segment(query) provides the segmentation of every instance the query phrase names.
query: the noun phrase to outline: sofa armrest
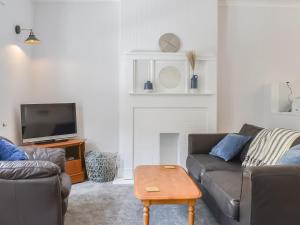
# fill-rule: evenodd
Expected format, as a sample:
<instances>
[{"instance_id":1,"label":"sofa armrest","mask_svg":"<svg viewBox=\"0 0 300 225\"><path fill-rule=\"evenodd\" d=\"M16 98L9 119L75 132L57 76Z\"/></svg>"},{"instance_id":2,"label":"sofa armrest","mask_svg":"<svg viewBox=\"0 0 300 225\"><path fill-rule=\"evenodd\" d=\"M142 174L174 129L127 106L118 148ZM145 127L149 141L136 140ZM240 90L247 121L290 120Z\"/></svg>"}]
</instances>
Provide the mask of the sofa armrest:
<instances>
[{"instance_id":1,"label":"sofa armrest","mask_svg":"<svg viewBox=\"0 0 300 225\"><path fill-rule=\"evenodd\" d=\"M27 179L31 179L44 178L52 176L59 175L60 173L60 169L58 166L51 162L47 161L0 161L0 179L12 180Z\"/></svg>"},{"instance_id":2,"label":"sofa armrest","mask_svg":"<svg viewBox=\"0 0 300 225\"><path fill-rule=\"evenodd\" d=\"M241 225L264 225L268 224L277 225L287 224L292 225L298 225L300 220L300 215L299 211L300 207L300 167L290 166L267 166L265 167L250 167L245 169L243 173L243 180L240 207L240 219Z\"/></svg>"},{"instance_id":3,"label":"sofa armrest","mask_svg":"<svg viewBox=\"0 0 300 225\"><path fill-rule=\"evenodd\" d=\"M190 134L188 138L188 153L191 154L208 154L211 150L220 140L224 138L227 134L223 133L219 133L221 134Z\"/></svg>"},{"instance_id":4,"label":"sofa armrest","mask_svg":"<svg viewBox=\"0 0 300 225\"><path fill-rule=\"evenodd\" d=\"M0 179L0 211L2 212L0 218L0 224L7 225L25 224L28 225L63 225L62 201L60 185L60 177L57 175L51 177L36 179L8 180L4 179Z\"/></svg>"},{"instance_id":5,"label":"sofa armrest","mask_svg":"<svg viewBox=\"0 0 300 225\"><path fill-rule=\"evenodd\" d=\"M49 148L31 147L23 147L22 145L22 149L26 152L29 159L30 160L36 160L49 161L59 166L62 172L66 171L65 170L65 150L61 148Z\"/></svg>"}]
</instances>

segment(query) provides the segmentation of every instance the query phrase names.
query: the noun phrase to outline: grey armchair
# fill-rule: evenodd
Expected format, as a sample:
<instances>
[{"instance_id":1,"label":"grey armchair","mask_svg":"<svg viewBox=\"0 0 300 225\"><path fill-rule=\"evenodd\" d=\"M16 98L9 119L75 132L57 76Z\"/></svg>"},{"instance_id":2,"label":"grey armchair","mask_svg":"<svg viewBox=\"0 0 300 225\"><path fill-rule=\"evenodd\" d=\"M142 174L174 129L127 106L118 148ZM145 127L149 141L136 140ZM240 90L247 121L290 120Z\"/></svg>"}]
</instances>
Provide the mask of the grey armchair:
<instances>
[{"instance_id":1,"label":"grey armchair","mask_svg":"<svg viewBox=\"0 0 300 225\"><path fill-rule=\"evenodd\" d=\"M65 151L62 149L46 149L26 147L24 149L27 154L29 159L25 161L0 161L0 211L2 212L0 218L0 224L7 225L63 225L64 221L64 216L67 210L68 198L71 188L71 182L70 178L65 172Z\"/></svg>"}]
</instances>

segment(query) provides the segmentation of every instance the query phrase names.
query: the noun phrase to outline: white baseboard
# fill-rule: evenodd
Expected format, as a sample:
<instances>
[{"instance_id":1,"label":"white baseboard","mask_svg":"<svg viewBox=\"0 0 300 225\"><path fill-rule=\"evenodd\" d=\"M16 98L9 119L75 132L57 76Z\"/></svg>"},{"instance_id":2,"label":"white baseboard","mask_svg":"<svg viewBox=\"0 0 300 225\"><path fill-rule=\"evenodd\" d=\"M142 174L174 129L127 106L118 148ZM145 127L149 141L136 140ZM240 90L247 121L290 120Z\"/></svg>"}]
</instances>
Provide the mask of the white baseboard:
<instances>
[{"instance_id":1,"label":"white baseboard","mask_svg":"<svg viewBox=\"0 0 300 225\"><path fill-rule=\"evenodd\" d=\"M113 183L113 184L117 185L124 184L133 184L133 182L134 184L133 179L128 179L118 178L114 180Z\"/></svg>"},{"instance_id":2,"label":"white baseboard","mask_svg":"<svg viewBox=\"0 0 300 225\"><path fill-rule=\"evenodd\" d=\"M132 168L119 168L118 173L118 178L121 179L128 179L130 180L131 179L132 181L133 177L133 172Z\"/></svg>"}]
</instances>

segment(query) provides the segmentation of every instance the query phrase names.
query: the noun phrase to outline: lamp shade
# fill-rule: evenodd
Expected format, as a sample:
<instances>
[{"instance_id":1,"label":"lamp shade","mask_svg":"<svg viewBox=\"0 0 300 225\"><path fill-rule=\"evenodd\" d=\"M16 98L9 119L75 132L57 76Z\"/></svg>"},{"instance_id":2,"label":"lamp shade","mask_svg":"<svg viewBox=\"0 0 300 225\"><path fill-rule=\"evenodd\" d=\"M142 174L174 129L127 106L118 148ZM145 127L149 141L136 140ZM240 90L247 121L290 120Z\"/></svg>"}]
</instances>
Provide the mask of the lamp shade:
<instances>
[{"instance_id":1,"label":"lamp shade","mask_svg":"<svg viewBox=\"0 0 300 225\"><path fill-rule=\"evenodd\" d=\"M41 41L36 37L32 31L30 31L29 37L24 41L26 45L27 44L33 45L37 44L40 44Z\"/></svg>"}]
</instances>

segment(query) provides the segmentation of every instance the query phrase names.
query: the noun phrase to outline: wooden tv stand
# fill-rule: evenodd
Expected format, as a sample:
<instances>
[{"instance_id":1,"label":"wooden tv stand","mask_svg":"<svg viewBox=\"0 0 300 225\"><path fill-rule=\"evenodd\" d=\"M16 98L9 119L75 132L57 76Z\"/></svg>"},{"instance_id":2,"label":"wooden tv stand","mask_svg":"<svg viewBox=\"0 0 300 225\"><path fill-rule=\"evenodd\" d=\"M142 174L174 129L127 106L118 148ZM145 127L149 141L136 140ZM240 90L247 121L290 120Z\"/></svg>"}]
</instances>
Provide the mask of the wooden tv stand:
<instances>
[{"instance_id":1,"label":"wooden tv stand","mask_svg":"<svg viewBox=\"0 0 300 225\"><path fill-rule=\"evenodd\" d=\"M84 157L85 151L85 140L83 139L71 139L69 140L56 142L41 144L36 144L34 145L38 147L49 148L61 148L65 149L66 155L66 172L71 178L73 184L83 182L86 178L85 161Z\"/></svg>"}]
</instances>

